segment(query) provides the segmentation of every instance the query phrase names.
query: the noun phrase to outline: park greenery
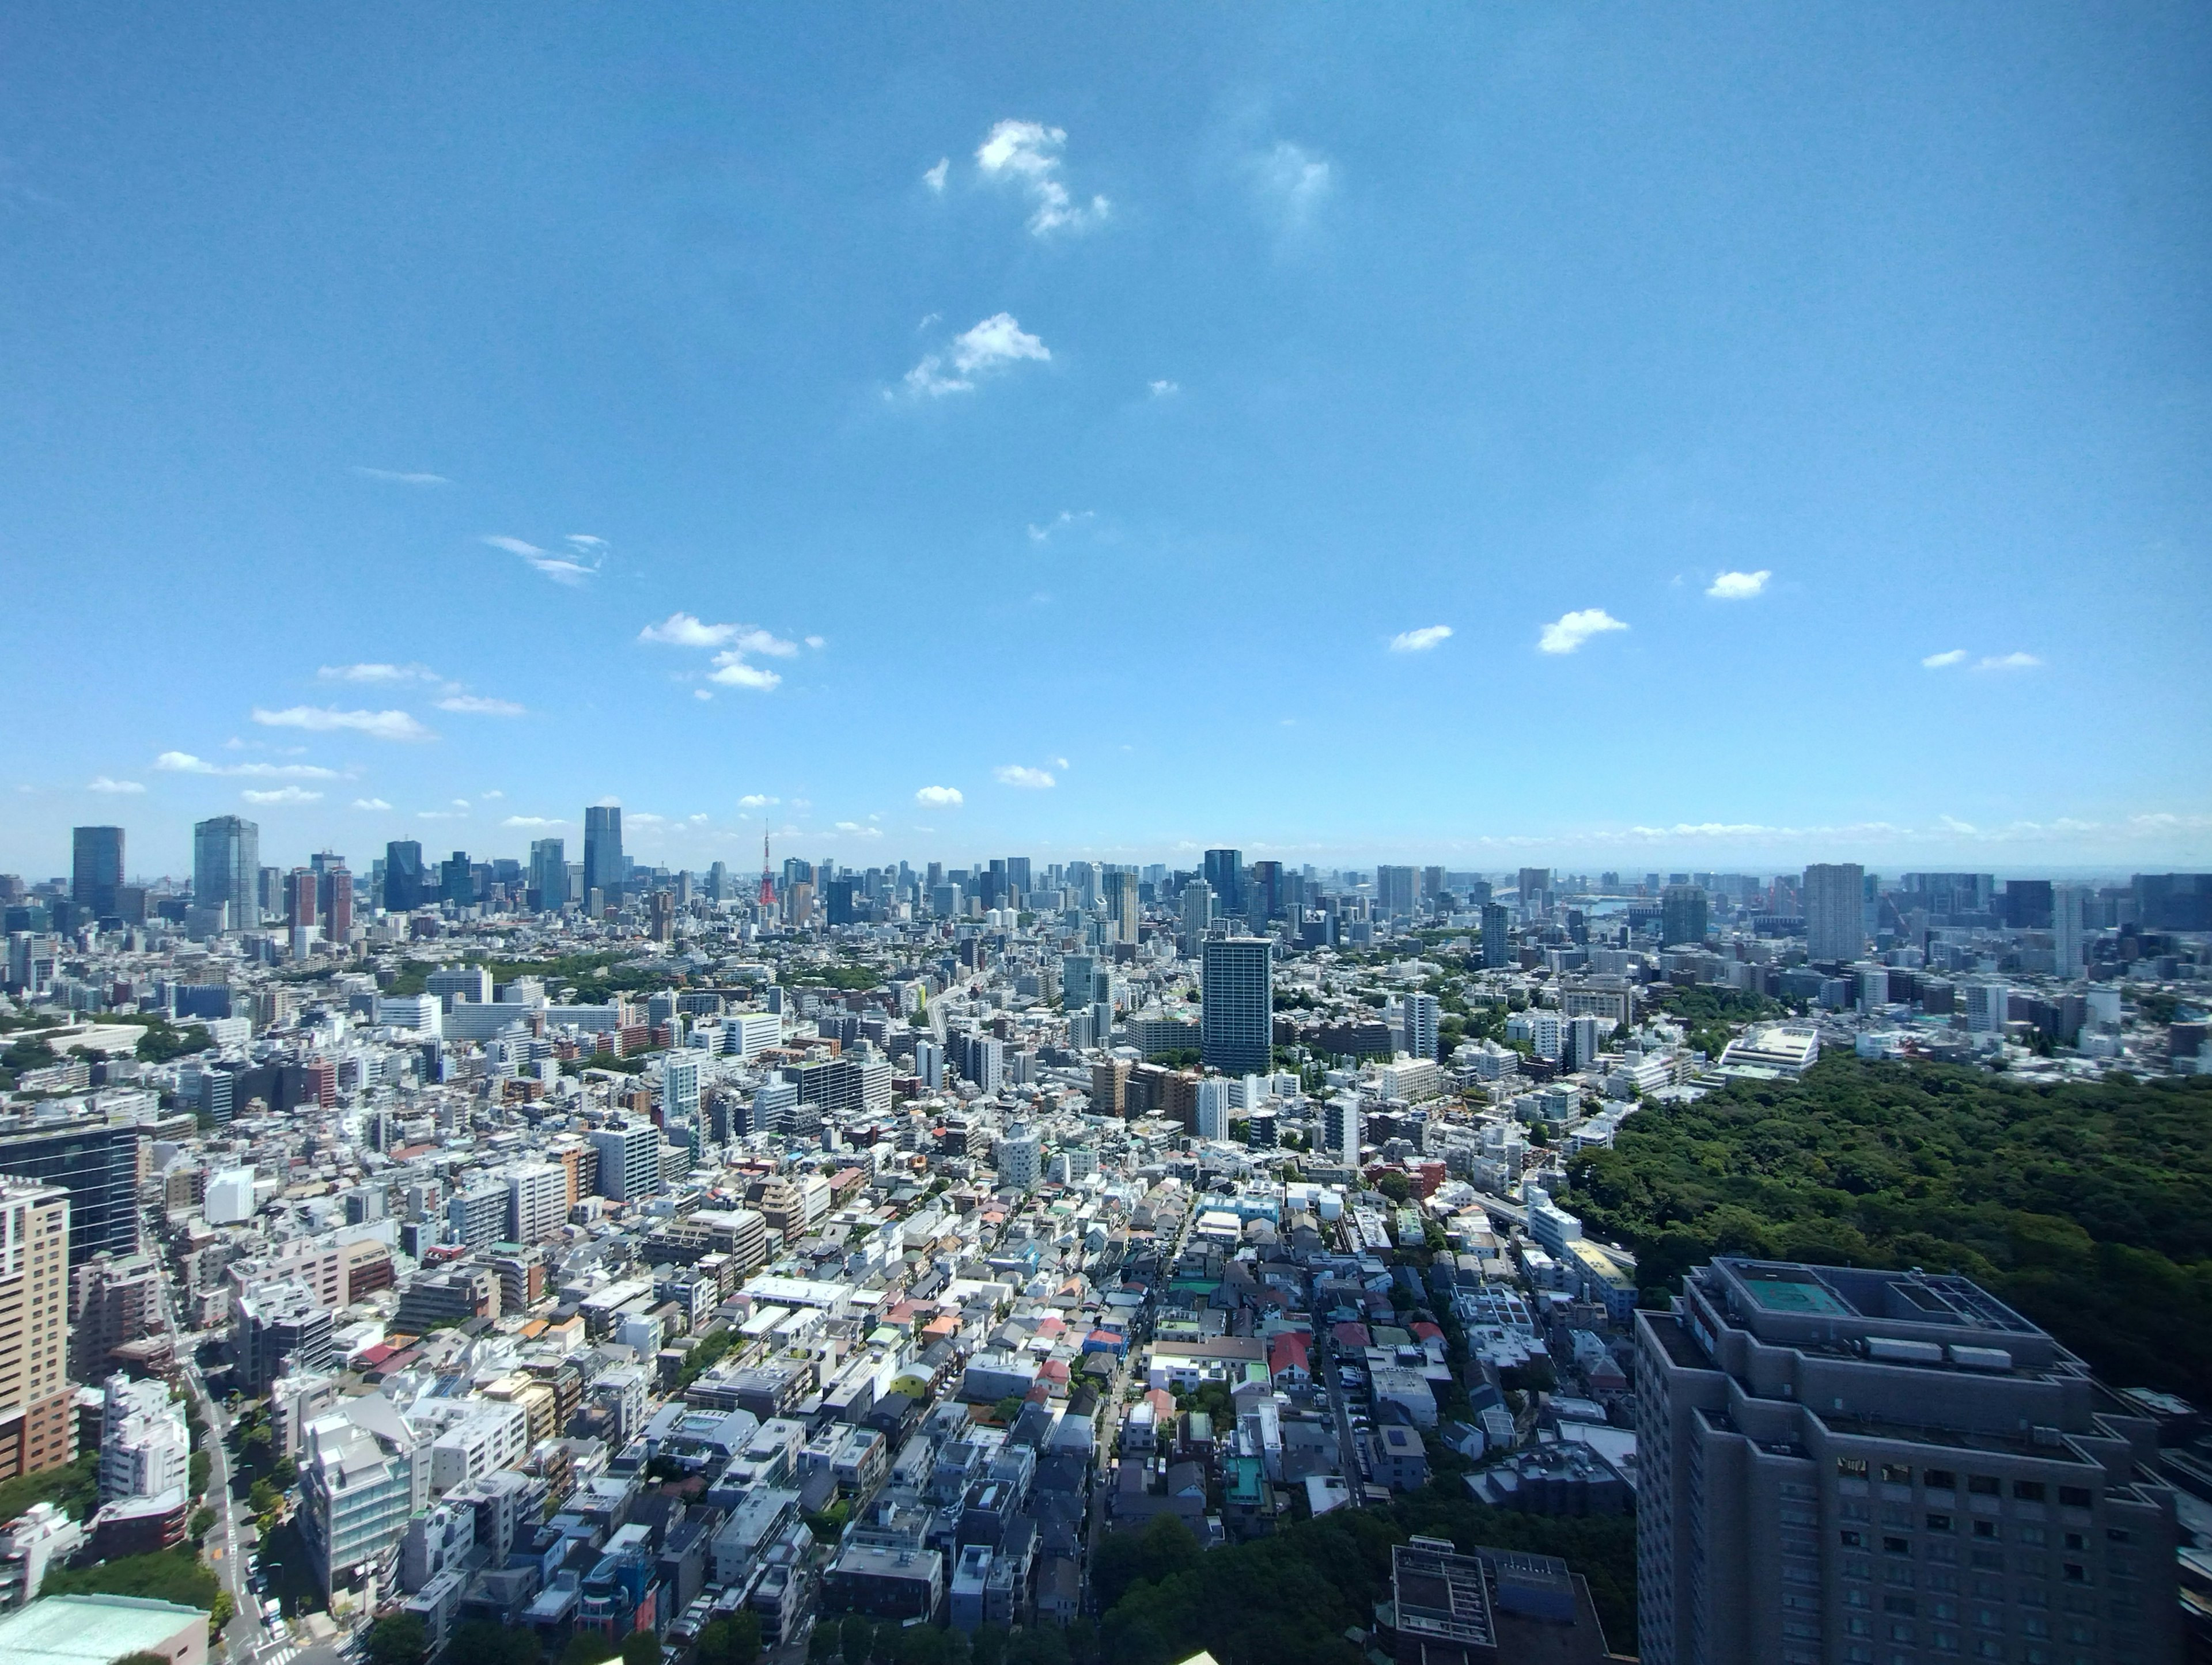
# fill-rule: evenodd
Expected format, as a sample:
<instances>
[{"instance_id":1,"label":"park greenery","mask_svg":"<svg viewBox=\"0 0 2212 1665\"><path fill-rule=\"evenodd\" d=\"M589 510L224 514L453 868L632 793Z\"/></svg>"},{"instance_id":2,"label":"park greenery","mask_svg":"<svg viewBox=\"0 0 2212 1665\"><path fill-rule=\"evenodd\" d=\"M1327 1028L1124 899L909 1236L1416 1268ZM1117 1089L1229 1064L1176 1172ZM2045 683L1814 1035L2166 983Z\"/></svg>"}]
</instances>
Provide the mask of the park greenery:
<instances>
[{"instance_id":1,"label":"park greenery","mask_svg":"<svg viewBox=\"0 0 2212 1665\"><path fill-rule=\"evenodd\" d=\"M99 1451L92 1449L65 1465L15 1477L0 1482L0 1521L15 1520L38 1502L57 1503L72 1519L86 1520L99 1504Z\"/></svg>"},{"instance_id":2,"label":"park greenery","mask_svg":"<svg viewBox=\"0 0 2212 1665\"><path fill-rule=\"evenodd\" d=\"M2212 1081L2203 1078L2042 1084L1948 1066L1874 1062L1831 1054L1800 1080L1732 1084L1691 1104L1648 1108L1624 1124L1613 1148L1585 1151L1574 1160L1563 1203L1592 1232L1632 1248L1650 1305L1688 1268L1723 1253L1846 1266L1921 1267L1965 1273L2051 1333L2115 1385L2160 1387L2201 1402L2212 1392Z\"/></svg>"},{"instance_id":3,"label":"park greenery","mask_svg":"<svg viewBox=\"0 0 2212 1665\"><path fill-rule=\"evenodd\" d=\"M161 1552L112 1559L81 1567L50 1567L40 1588L42 1596L105 1594L159 1600L210 1612L211 1628L218 1632L231 1616L232 1604L228 1592L221 1589L216 1576L202 1561L196 1546L187 1541Z\"/></svg>"}]
</instances>

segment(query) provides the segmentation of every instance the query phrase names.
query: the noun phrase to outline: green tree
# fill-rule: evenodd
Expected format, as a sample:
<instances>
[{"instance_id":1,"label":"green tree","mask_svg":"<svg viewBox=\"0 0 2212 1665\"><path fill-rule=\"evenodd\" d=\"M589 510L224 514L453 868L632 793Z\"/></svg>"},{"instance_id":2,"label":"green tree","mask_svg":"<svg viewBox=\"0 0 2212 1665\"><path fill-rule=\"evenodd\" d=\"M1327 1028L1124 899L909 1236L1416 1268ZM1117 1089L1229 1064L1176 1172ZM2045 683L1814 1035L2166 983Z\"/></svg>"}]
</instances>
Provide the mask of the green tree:
<instances>
[{"instance_id":1,"label":"green tree","mask_svg":"<svg viewBox=\"0 0 2212 1665\"><path fill-rule=\"evenodd\" d=\"M596 1632L578 1629L572 1632L561 1657L560 1665L599 1665L617 1656L619 1650L615 1642Z\"/></svg>"},{"instance_id":2,"label":"green tree","mask_svg":"<svg viewBox=\"0 0 2212 1665\"><path fill-rule=\"evenodd\" d=\"M189 1534L196 1543L203 1540L217 1521L216 1512L211 1508L202 1506L194 1511L188 1524Z\"/></svg>"},{"instance_id":3,"label":"green tree","mask_svg":"<svg viewBox=\"0 0 2212 1665\"><path fill-rule=\"evenodd\" d=\"M402 1613L377 1619L368 1632L365 1649L370 1665L418 1665L428 1655L429 1638L422 1619L413 1615Z\"/></svg>"},{"instance_id":4,"label":"green tree","mask_svg":"<svg viewBox=\"0 0 2212 1665\"><path fill-rule=\"evenodd\" d=\"M266 1516L275 1512L281 1502L281 1496L267 1479L257 1479L252 1483L249 1492L249 1506L256 1516Z\"/></svg>"},{"instance_id":5,"label":"green tree","mask_svg":"<svg viewBox=\"0 0 2212 1665\"><path fill-rule=\"evenodd\" d=\"M974 1665L1005 1665L1008 1635L1005 1629L994 1625L987 1624L980 1626L970 1639L970 1656Z\"/></svg>"},{"instance_id":6,"label":"green tree","mask_svg":"<svg viewBox=\"0 0 2212 1665\"><path fill-rule=\"evenodd\" d=\"M295 1461L287 1455L279 1458L271 1470L271 1480L279 1489L289 1489L298 1482L299 1474Z\"/></svg>"},{"instance_id":7,"label":"green tree","mask_svg":"<svg viewBox=\"0 0 2212 1665\"><path fill-rule=\"evenodd\" d=\"M1408 1176L1401 1171L1390 1170L1381 1175L1376 1182L1376 1188L1393 1202L1402 1205L1409 1200L1413 1194L1411 1182Z\"/></svg>"},{"instance_id":8,"label":"green tree","mask_svg":"<svg viewBox=\"0 0 2212 1665\"><path fill-rule=\"evenodd\" d=\"M845 1665L866 1665L873 1649L875 1632L873 1625L866 1618L858 1614L848 1614L839 1626L840 1654Z\"/></svg>"},{"instance_id":9,"label":"green tree","mask_svg":"<svg viewBox=\"0 0 2212 1665\"><path fill-rule=\"evenodd\" d=\"M651 1628L640 1628L624 1638L620 1650L620 1656L624 1665L658 1665L663 1649L658 1634Z\"/></svg>"},{"instance_id":10,"label":"green tree","mask_svg":"<svg viewBox=\"0 0 2212 1665\"><path fill-rule=\"evenodd\" d=\"M760 1627L757 1615L747 1609L729 1618L714 1619L702 1629L697 1644L697 1665L755 1665L760 1651Z\"/></svg>"},{"instance_id":11,"label":"green tree","mask_svg":"<svg viewBox=\"0 0 2212 1665\"><path fill-rule=\"evenodd\" d=\"M441 1656L441 1665L539 1665L542 1650L537 1632L525 1626L511 1627L487 1620L469 1620L456 1626Z\"/></svg>"}]
</instances>

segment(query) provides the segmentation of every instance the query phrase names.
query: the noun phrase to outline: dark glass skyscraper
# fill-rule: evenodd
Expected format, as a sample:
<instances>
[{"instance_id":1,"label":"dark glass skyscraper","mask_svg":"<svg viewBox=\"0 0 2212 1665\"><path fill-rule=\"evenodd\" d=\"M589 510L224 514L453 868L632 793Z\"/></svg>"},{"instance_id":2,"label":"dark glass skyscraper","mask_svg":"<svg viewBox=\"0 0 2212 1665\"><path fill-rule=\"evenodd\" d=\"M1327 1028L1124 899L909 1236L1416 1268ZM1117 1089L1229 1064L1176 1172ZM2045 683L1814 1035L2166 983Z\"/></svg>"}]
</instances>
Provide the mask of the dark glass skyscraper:
<instances>
[{"instance_id":1,"label":"dark glass skyscraper","mask_svg":"<svg viewBox=\"0 0 2212 1665\"><path fill-rule=\"evenodd\" d=\"M610 902L621 894L627 875L623 849L620 807L612 805L592 805L586 809L583 868L583 884L586 893L597 888Z\"/></svg>"},{"instance_id":2,"label":"dark glass skyscraper","mask_svg":"<svg viewBox=\"0 0 2212 1665\"><path fill-rule=\"evenodd\" d=\"M1204 1065L1231 1075L1266 1073L1272 1067L1272 944L1265 938L1210 938L1203 944L1201 981L1201 1054Z\"/></svg>"},{"instance_id":3,"label":"dark glass skyscraper","mask_svg":"<svg viewBox=\"0 0 2212 1665\"><path fill-rule=\"evenodd\" d=\"M71 899L100 918L116 913L116 893L124 882L125 830L118 826L92 826L74 829Z\"/></svg>"},{"instance_id":4,"label":"dark glass skyscraper","mask_svg":"<svg viewBox=\"0 0 2212 1665\"><path fill-rule=\"evenodd\" d=\"M140 1244L137 1200L138 1127L86 1118L31 1130L0 1132L0 1172L64 1187L70 1194L70 1264L74 1268L103 1250L122 1258L135 1253Z\"/></svg>"},{"instance_id":5,"label":"dark glass skyscraper","mask_svg":"<svg viewBox=\"0 0 2212 1665\"><path fill-rule=\"evenodd\" d=\"M1246 911L1242 851L1235 848L1216 848L1204 852L1202 876L1213 891L1218 915L1243 915Z\"/></svg>"},{"instance_id":6,"label":"dark glass skyscraper","mask_svg":"<svg viewBox=\"0 0 2212 1665\"><path fill-rule=\"evenodd\" d=\"M385 869L385 890L383 904L387 912L405 913L425 901L422 846L416 841L397 841L387 843Z\"/></svg>"},{"instance_id":7,"label":"dark glass skyscraper","mask_svg":"<svg viewBox=\"0 0 2212 1665\"><path fill-rule=\"evenodd\" d=\"M228 927L233 930L254 928L259 922L258 890L260 877L258 824L234 816L221 816L195 824L194 832L194 901L197 908L210 908L226 904L229 907Z\"/></svg>"}]
</instances>

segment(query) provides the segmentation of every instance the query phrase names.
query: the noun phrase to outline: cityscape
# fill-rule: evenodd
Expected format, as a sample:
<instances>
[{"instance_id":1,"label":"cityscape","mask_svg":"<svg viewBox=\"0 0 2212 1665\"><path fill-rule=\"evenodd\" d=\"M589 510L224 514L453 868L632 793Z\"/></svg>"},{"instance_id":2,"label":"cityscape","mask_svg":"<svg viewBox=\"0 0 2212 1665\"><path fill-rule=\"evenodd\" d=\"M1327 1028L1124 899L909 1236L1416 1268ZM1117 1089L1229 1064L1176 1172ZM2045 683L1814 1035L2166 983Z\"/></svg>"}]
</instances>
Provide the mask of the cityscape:
<instances>
[{"instance_id":1,"label":"cityscape","mask_svg":"<svg viewBox=\"0 0 2212 1665\"><path fill-rule=\"evenodd\" d=\"M0 1665L2212 1665L2212 9L2202 5L1395 6L942 5L118 8L17 6L0 26Z\"/></svg>"}]
</instances>

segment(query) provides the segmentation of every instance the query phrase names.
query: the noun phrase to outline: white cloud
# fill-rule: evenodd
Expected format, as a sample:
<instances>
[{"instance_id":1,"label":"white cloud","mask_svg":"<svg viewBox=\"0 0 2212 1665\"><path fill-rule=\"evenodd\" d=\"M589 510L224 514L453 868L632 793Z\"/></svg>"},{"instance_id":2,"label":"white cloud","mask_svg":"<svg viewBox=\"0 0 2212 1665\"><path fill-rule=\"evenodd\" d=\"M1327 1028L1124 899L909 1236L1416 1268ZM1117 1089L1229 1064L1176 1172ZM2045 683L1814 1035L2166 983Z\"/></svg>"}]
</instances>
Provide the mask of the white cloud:
<instances>
[{"instance_id":1,"label":"white cloud","mask_svg":"<svg viewBox=\"0 0 2212 1665\"><path fill-rule=\"evenodd\" d=\"M1727 571L1717 574L1705 592L1709 598L1729 600L1748 599L1761 595L1772 574L1766 568L1754 572Z\"/></svg>"},{"instance_id":2,"label":"white cloud","mask_svg":"<svg viewBox=\"0 0 2212 1665\"><path fill-rule=\"evenodd\" d=\"M251 713L252 720L265 726L289 727L317 732L354 731L380 739L397 741L425 741L436 737L408 713L396 709L376 712L363 710L345 711L330 708L299 706L276 711L256 707Z\"/></svg>"},{"instance_id":3,"label":"white cloud","mask_svg":"<svg viewBox=\"0 0 2212 1665\"><path fill-rule=\"evenodd\" d=\"M1424 653L1432 649L1454 634L1450 625L1437 624L1402 632L1393 637L1389 645L1389 651L1400 653Z\"/></svg>"},{"instance_id":4,"label":"white cloud","mask_svg":"<svg viewBox=\"0 0 2212 1665\"><path fill-rule=\"evenodd\" d=\"M739 798L738 804L744 808L758 808L778 805L781 801L778 797L759 794L748 794Z\"/></svg>"},{"instance_id":5,"label":"white cloud","mask_svg":"<svg viewBox=\"0 0 2212 1665\"><path fill-rule=\"evenodd\" d=\"M1568 611L1558 620L1542 626L1539 646L1543 653L1557 654L1572 653L1591 637L1603 633L1627 629L1628 625L1613 618L1601 607Z\"/></svg>"},{"instance_id":6,"label":"white cloud","mask_svg":"<svg viewBox=\"0 0 2212 1665\"><path fill-rule=\"evenodd\" d=\"M804 638L805 645L811 649L820 650L826 647L826 638L818 635L811 635Z\"/></svg>"},{"instance_id":7,"label":"white cloud","mask_svg":"<svg viewBox=\"0 0 2212 1665\"><path fill-rule=\"evenodd\" d=\"M1084 231L1108 218L1111 204L1104 196L1094 196L1088 205L1077 205L1059 177L1066 131L1029 121L1001 120L975 154L979 174L995 181L1011 180L1019 185L1034 206L1028 229L1041 238L1061 230Z\"/></svg>"},{"instance_id":8,"label":"white cloud","mask_svg":"<svg viewBox=\"0 0 2212 1665\"><path fill-rule=\"evenodd\" d=\"M1159 379L1152 380L1147 384L1151 395L1155 398L1166 398L1177 394L1182 391L1179 383L1171 380Z\"/></svg>"},{"instance_id":9,"label":"white cloud","mask_svg":"<svg viewBox=\"0 0 2212 1665\"><path fill-rule=\"evenodd\" d=\"M481 542L518 556L541 574L562 585L574 586L597 574L597 564L586 566L575 560L546 551L520 538L501 535L485 535ZM601 540L575 535L566 540L583 550L601 548Z\"/></svg>"},{"instance_id":10,"label":"white cloud","mask_svg":"<svg viewBox=\"0 0 2212 1665\"><path fill-rule=\"evenodd\" d=\"M709 673L709 679L723 685L745 688L763 692L774 690L782 680L778 673L748 663L736 651L726 651L715 656L716 669Z\"/></svg>"},{"instance_id":11,"label":"white cloud","mask_svg":"<svg viewBox=\"0 0 2212 1665\"><path fill-rule=\"evenodd\" d=\"M925 171L921 177L927 188L934 193L940 194L945 191L949 167L949 157L943 157L933 166Z\"/></svg>"},{"instance_id":12,"label":"white cloud","mask_svg":"<svg viewBox=\"0 0 2212 1665\"><path fill-rule=\"evenodd\" d=\"M452 483L447 477L430 472L394 471L356 465L350 471L357 477L382 483L418 487L444 486Z\"/></svg>"},{"instance_id":13,"label":"white cloud","mask_svg":"<svg viewBox=\"0 0 2212 1665\"><path fill-rule=\"evenodd\" d=\"M927 808L957 807L964 802L963 795L957 788L943 786L927 786L915 792L915 798L916 804Z\"/></svg>"},{"instance_id":14,"label":"white cloud","mask_svg":"<svg viewBox=\"0 0 2212 1665\"><path fill-rule=\"evenodd\" d=\"M714 696L712 691L702 688L692 690L695 700L704 702L711 702Z\"/></svg>"},{"instance_id":15,"label":"white cloud","mask_svg":"<svg viewBox=\"0 0 2212 1665\"><path fill-rule=\"evenodd\" d=\"M593 807L611 808L622 808L622 801L617 797L609 794L594 802Z\"/></svg>"},{"instance_id":16,"label":"white cloud","mask_svg":"<svg viewBox=\"0 0 2212 1665\"><path fill-rule=\"evenodd\" d=\"M994 771L994 778L1003 784L1027 789L1046 789L1056 786L1055 776L1047 770L1015 764L999 766Z\"/></svg>"},{"instance_id":17,"label":"white cloud","mask_svg":"<svg viewBox=\"0 0 2212 1665\"><path fill-rule=\"evenodd\" d=\"M659 623L647 625L639 632L639 641L689 647L720 647L727 641L740 627L728 623L705 623L693 614L678 611Z\"/></svg>"},{"instance_id":18,"label":"white cloud","mask_svg":"<svg viewBox=\"0 0 2212 1665\"><path fill-rule=\"evenodd\" d=\"M602 550L607 547L605 538L589 534L568 534L563 540L582 550L592 551Z\"/></svg>"},{"instance_id":19,"label":"white cloud","mask_svg":"<svg viewBox=\"0 0 2212 1665\"><path fill-rule=\"evenodd\" d=\"M1960 647L1926 656L1920 661L1924 668L1933 670L1948 668L1962 663L1969 657L1966 650Z\"/></svg>"},{"instance_id":20,"label":"white cloud","mask_svg":"<svg viewBox=\"0 0 2212 1665\"><path fill-rule=\"evenodd\" d=\"M1987 656L1979 660L1975 668L1983 671L2020 670L2039 667L2043 663L2037 656L2023 652L2016 651L2007 654Z\"/></svg>"},{"instance_id":21,"label":"white cloud","mask_svg":"<svg viewBox=\"0 0 2212 1665\"><path fill-rule=\"evenodd\" d=\"M841 821L835 823L835 829L841 833L866 838L879 838L883 836L879 828L848 821Z\"/></svg>"},{"instance_id":22,"label":"white cloud","mask_svg":"<svg viewBox=\"0 0 2212 1665\"><path fill-rule=\"evenodd\" d=\"M509 828L535 828L539 829L562 826L568 824L565 821L556 818L541 817L516 815L506 817L501 824Z\"/></svg>"},{"instance_id":23,"label":"white cloud","mask_svg":"<svg viewBox=\"0 0 2212 1665\"><path fill-rule=\"evenodd\" d=\"M429 667L418 664L398 665L384 663L363 663L344 665L319 667L317 674L320 679L359 683L386 683L416 681L436 683L445 680Z\"/></svg>"},{"instance_id":24,"label":"white cloud","mask_svg":"<svg viewBox=\"0 0 2212 1665\"><path fill-rule=\"evenodd\" d=\"M172 750L159 754L154 766L161 771L244 777L327 780L343 778L339 771L319 766L302 764L276 764L253 763L219 766L188 753Z\"/></svg>"},{"instance_id":25,"label":"white cloud","mask_svg":"<svg viewBox=\"0 0 2212 1665\"><path fill-rule=\"evenodd\" d=\"M502 789L490 789L480 793L481 798L486 800L490 800L502 799L505 795Z\"/></svg>"},{"instance_id":26,"label":"white cloud","mask_svg":"<svg viewBox=\"0 0 2212 1665\"><path fill-rule=\"evenodd\" d=\"M87 790L105 794L130 794L143 793L146 789L142 783L128 781L118 781L103 775L96 776L88 784Z\"/></svg>"},{"instance_id":27,"label":"white cloud","mask_svg":"<svg viewBox=\"0 0 2212 1665\"><path fill-rule=\"evenodd\" d=\"M1096 519L1096 512L1088 510L1080 512L1063 510L1049 522L1041 525L1032 523L1027 526L1027 533L1031 541L1039 544L1046 544L1058 532L1073 528Z\"/></svg>"},{"instance_id":28,"label":"white cloud","mask_svg":"<svg viewBox=\"0 0 2212 1665\"><path fill-rule=\"evenodd\" d=\"M436 702L440 709L459 714L511 717L526 714L526 708L518 702L491 697L470 695L453 695Z\"/></svg>"},{"instance_id":29,"label":"white cloud","mask_svg":"<svg viewBox=\"0 0 2212 1665\"><path fill-rule=\"evenodd\" d=\"M351 807L361 810L379 811L389 811L392 807L389 802L375 796L355 799Z\"/></svg>"},{"instance_id":30,"label":"white cloud","mask_svg":"<svg viewBox=\"0 0 2212 1665\"><path fill-rule=\"evenodd\" d=\"M1001 312L984 319L955 338L947 352L927 354L906 375L902 386L912 397L935 397L975 388L975 377L1022 361L1049 362L1052 354L1038 337L1023 331L1012 313Z\"/></svg>"},{"instance_id":31,"label":"white cloud","mask_svg":"<svg viewBox=\"0 0 2212 1665\"><path fill-rule=\"evenodd\" d=\"M245 801L259 805L299 804L319 801L324 795L319 792L306 790L296 787L286 787L264 791L248 788L242 791L240 795Z\"/></svg>"},{"instance_id":32,"label":"white cloud","mask_svg":"<svg viewBox=\"0 0 2212 1665\"><path fill-rule=\"evenodd\" d=\"M1283 140L1270 151L1252 160L1251 167L1263 197L1273 204L1286 222L1294 227L1304 225L1334 188L1333 163L1297 143Z\"/></svg>"}]
</instances>

